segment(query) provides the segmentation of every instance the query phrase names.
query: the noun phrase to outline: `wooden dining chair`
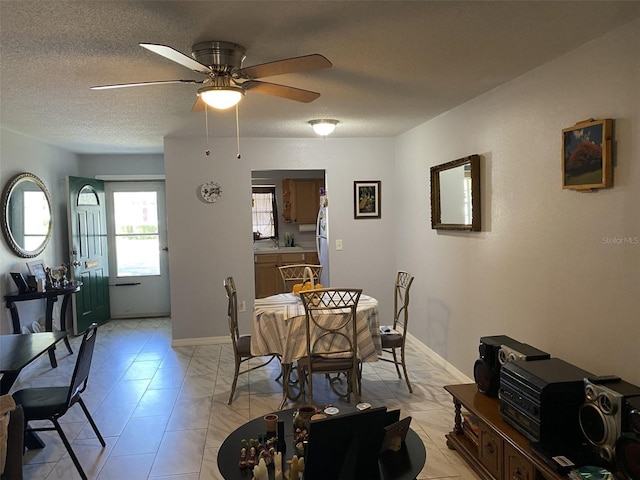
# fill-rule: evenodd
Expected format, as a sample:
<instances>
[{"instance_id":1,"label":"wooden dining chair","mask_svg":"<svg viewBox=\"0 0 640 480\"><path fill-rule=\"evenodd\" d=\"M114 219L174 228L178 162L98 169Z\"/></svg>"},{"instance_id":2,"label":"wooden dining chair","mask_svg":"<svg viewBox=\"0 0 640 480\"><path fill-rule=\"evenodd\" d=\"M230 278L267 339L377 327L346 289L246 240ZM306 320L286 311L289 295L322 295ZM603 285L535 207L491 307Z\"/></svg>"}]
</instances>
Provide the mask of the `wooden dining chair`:
<instances>
[{"instance_id":1,"label":"wooden dining chair","mask_svg":"<svg viewBox=\"0 0 640 480\"><path fill-rule=\"evenodd\" d=\"M278 266L283 284L283 289L282 293L288 293L292 292L294 284L303 282L305 278L305 271L306 267L309 267L313 276L314 285L315 284L319 283L321 274L323 269L323 265L301 264L296 264L292 265Z\"/></svg>"},{"instance_id":2,"label":"wooden dining chair","mask_svg":"<svg viewBox=\"0 0 640 480\"><path fill-rule=\"evenodd\" d=\"M396 277L394 292L394 315L393 324L387 327L381 326L381 340L383 355L378 358L379 360L389 362L394 364L399 378L402 378L399 367L402 366L405 379L410 393L413 393L412 387L408 377L405 353L406 336L408 331L409 315L408 309L409 305L409 293L414 277L409 273L405 271L398 271ZM400 349L400 359L398 359L397 350ZM384 332L388 328L390 332Z\"/></svg>"},{"instance_id":3,"label":"wooden dining chair","mask_svg":"<svg viewBox=\"0 0 640 480\"><path fill-rule=\"evenodd\" d=\"M105 448L106 444L94 421L81 397L87 386L88 378L97 335L98 323L93 323L85 332L82 339L70 385L58 387L35 387L22 389L13 394L14 401L23 408L25 424L25 432L49 431L56 430L61 438L78 472L83 480L88 479L61 426L59 421L74 404L78 403L83 411L101 445ZM28 421L47 420L53 423L54 427L28 427Z\"/></svg>"},{"instance_id":4,"label":"wooden dining chair","mask_svg":"<svg viewBox=\"0 0 640 480\"><path fill-rule=\"evenodd\" d=\"M313 404L313 374L322 374L326 377L332 374L345 374L347 378L346 398L348 402L353 392L357 404L360 400L360 390L358 382L360 363L357 353L358 348L356 318L358 301L362 292L362 289L326 289L304 290L299 293L305 309L306 325L306 355L297 361L301 387L302 399L306 398L306 384L309 389L309 401Z\"/></svg>"},{"instance_id":5,"label":"wooden dining chair","mask_svg":"<svg viewBox=\"0 0 640 480\"><path fill-rule=\"evenodd\" d=\"M240 335L238 325L238 320L237 315L238 311L237 300L237 291L233 277L229 276L223 281L228 301L228 323L234 354L235 366L234 377L228 403L231 406L236 388L239 375L244 374L269 364L275 358L279 356L275 354L270 355L268 360L258 365L240 371L241 364L257 357L251 354L251 335Z\"/></svg>"}]
</instances>

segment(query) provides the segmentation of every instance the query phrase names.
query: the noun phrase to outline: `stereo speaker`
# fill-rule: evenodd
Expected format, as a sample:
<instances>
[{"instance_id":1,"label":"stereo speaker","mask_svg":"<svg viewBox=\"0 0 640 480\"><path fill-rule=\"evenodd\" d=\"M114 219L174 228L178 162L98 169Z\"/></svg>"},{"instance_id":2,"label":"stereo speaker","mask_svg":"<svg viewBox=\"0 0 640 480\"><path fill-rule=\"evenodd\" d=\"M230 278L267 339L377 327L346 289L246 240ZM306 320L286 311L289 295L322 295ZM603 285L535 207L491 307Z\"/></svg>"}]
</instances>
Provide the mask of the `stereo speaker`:
<instances>
[{"instance_id":1,"label":"stereo speaker","mask_svg":"<svg viewBox=\"0 0 640 480\"><path fill-rule=\"evenodd\" d=\"M479 356L474 365L474 377L479 391L488 396L497 397L500 383L500 367L509 361L520 360L530 360L549 359L550 355L527 344L524 344L510 337L503 335L498 335L494 336L480 337Z\"/></svg>"},{"instance_id":2,"label":"stereo speaker","mask_svg":"<svg viewBox=\"0 0 640 480\"><path fill-rule=\"evenodd\" d=\"M615 462L618 469L628 480L640 480L640 396L629 398L626 402L625 408L627 415L627 431L618 438L615 448Z\"/></svg>"},{"instance_id":3,"label":"stereo speaker","mask_svg":"<svg viewBox=\"0 0 640 480\"><path fill-rule=\"evenodd\" d=\"M600 384L595 380L585 379L585 401L579 412L579 422L581 430L586 438L595 448L601 459L613 465L629 480L640 480L640 388L622 380Z\"/></svg>"}]
</instances>

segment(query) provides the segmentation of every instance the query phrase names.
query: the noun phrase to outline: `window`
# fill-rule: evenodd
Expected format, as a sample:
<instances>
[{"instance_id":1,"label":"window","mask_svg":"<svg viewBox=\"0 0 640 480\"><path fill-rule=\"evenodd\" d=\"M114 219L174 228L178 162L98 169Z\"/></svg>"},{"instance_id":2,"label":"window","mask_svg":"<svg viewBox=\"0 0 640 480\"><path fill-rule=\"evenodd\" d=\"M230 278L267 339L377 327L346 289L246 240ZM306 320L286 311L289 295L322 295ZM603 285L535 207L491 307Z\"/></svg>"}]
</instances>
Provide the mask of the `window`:
<instances>
[{"instance_id":1,"label":"window","mask_svg":"<svg viewBox=\"0 0 640 480\"><path fill-rule=\"evenodd\" d=\"M277 213L275 186L263 186L255 187L252 187L252 217L254 238L278 238Z\"/></svg>"},{"instance_id":2,"label":"window","mask_svg":"<svg viewBox=\"0 0 640 480\"><path fill-rule=\"evenodd\" d=\"M116 253L116 268L118 277L160 275L159 238L157 198L156 192L150 191L140 192L113 192L114 205Z\"/></svg>"}]
</instances>

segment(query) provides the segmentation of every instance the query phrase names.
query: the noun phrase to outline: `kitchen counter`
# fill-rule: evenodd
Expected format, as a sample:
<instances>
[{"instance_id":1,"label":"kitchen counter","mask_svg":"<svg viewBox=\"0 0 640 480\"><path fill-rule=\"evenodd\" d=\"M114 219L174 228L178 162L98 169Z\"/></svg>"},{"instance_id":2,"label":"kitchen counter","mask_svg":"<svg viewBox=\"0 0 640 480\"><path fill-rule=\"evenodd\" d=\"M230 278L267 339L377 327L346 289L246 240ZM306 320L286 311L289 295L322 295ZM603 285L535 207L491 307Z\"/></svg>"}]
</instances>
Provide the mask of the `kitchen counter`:
<instances>
[{"instance_id":1,"label":"kitchen counter","mask_svg":"<svg viewBox=\"0 0 640 480\"><path fill-rule=\"evenodd\" d=\"M316 252L316 247L293 246L295 247L277 247L273 246L269 247L254 247L254 254L262 254L285 253L303 253Z\"/></svg>"}]
</instances>

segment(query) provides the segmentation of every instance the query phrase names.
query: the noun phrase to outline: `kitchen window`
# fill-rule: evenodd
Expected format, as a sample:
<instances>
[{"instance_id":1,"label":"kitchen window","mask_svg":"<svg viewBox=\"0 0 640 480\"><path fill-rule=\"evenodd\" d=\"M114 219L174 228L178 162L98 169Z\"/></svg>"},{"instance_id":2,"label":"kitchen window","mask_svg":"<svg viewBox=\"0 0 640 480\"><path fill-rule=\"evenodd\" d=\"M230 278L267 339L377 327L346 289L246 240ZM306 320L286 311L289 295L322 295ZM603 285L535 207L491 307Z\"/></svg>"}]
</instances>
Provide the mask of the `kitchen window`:
<instances>
[{"instance_id":1,"label":"kitchen window","mask_svg":"<svg viewBox=\"0 0 640 480\"><path fill-rule=\"evenodd\" d=\"M277 212L276 195L275 186L254 186L252 189L252 219L254 240L264 238L278 238Z\"/></svg>"}]
</instances>

